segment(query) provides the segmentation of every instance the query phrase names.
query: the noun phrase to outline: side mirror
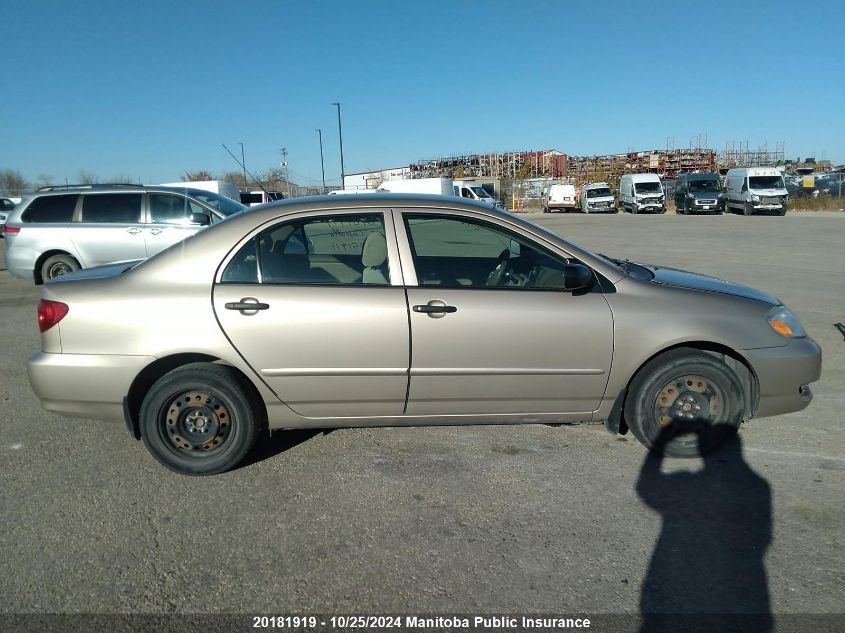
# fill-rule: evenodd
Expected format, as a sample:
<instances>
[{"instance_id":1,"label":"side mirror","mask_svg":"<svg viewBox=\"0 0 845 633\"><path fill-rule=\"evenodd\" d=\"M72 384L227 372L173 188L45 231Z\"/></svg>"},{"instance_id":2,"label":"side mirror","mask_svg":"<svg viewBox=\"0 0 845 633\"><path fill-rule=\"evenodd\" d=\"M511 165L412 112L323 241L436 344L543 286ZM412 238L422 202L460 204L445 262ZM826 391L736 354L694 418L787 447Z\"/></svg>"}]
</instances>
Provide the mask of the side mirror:
<instances>
[{"instance_id":1,"label":"side mirror","mask_svg":"<svg viewBox=\"0 0 845 633\"><path fill-rule=\"evenodd\" d=\"M197 224L202 226L206 226L211 223L209 215L205 213L194 213L196 212L190 214L190 224Z\"/></svg>"},{"instance_id":2,"label":"side mirror","mask_svg":"<svg viewBox=\"0 0 845 633\"><path fill-rule=\"evenodd\" d=\"M594 282L593 271L587 266L583 264L566 264L563 273L563 289L572 291L583 290L592 286Z\"/></svg>"}]
</instances>

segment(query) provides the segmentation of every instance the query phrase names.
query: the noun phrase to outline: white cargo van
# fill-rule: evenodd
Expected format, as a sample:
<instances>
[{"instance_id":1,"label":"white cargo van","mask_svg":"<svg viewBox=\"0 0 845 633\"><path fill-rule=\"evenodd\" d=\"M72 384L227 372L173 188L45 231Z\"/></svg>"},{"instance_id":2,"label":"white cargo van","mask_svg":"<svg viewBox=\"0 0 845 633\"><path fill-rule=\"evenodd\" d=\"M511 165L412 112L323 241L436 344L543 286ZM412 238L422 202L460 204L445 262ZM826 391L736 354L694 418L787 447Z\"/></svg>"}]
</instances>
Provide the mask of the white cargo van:
<instances>
[{"instance_id":1,"label":"white cargo van","mask_svg":"<svg viewBox=\"0 0 845 633\"><path fill-rule=\"evenodd\" d=\"M641 213L666 213L665 195L661 180L657 174L649 173L623 175L620 179L619 188L619 197L623 211L629 211L634 214Z\"/></svg>"},{"instance_id":2,"label":"white cargo van","mask_svg":"<svg viewBox=\"0 0 845 633\"><path fill-rule=\"evenodd\" d=\"M542 200L542 208L544 214L561 210L569 211L577 208L577 197L575 185L569 184L553 184L543 193Z\"/></svg>"},{"instance_id":3,"label":"white cargo van","mask_svg":"<svg viewBox=\"0 0 845 633\"><path fill-rule=\"evenodd\" d=\"M614 194L607 183L603 182L586 184L582 187L580 201L581 210L585 213L616 213L617 211Z\"/></svg>"},{"instance_id":4,"label":"white cargo van","mask_svg":"<svg viewBox=\"0 0 845 633\"><path fill-rule=\"evenodd\" d=\"M195 189L210 191L227 197L241 203L240 191L234 182L230 180L207 180L205 181L186 181L166 183L161 183L161 186Z\"/></svg>"},{"instance_id":5,"label":"white cargo van","mask_svg":"<svg viewBox=\"0 0 845 633\"><path fill-rule=\"evenodd\" d=\"M725 181L725 197L726 211L731 212L737 210L745 215L751 215L756 212L773 212L780 216L785 215L788 204L788 193L781 171L775 168L752 167L748 168L735 168L728 171Z\"/></svg>"}]
</instances>

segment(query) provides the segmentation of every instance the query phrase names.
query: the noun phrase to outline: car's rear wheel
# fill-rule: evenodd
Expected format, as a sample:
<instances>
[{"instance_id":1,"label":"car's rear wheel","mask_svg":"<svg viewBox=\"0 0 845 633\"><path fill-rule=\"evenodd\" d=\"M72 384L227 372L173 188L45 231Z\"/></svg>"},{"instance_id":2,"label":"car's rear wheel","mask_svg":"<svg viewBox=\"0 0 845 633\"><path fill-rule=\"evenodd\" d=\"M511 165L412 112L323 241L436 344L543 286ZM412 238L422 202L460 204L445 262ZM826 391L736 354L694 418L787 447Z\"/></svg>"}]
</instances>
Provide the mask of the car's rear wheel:
<instances>
[{"instance_id":1,"label":"car's rear wheel","mask_svg":"<svg viewBox=\"0 0 845 633\"><path fill-rule=\"evenodd\" d=\"M42 264L40 273L42 281L45 282L60 276L74 272L80 269L79 263L71 256L67 254L57 254L49 257Z\"/></svg>"},{"instance_id":2,"label":"car's rear wheel","mask_svg":"<svg viewBox=\"0 0 845 633\"><path fill-rule=\"evenodd\" d=\"M141 435L148 450L162 464L179 473L190 475L208 475L223 472L234 467L247 455L266 426L266 417L262 407L241 383L241 378L232 368L208 363L194 363L169 372L157 381L144 398L140 412Z\"/></svg>"},{"instance_id":3,"label":"car's rear wheel","mask_svg":"<svg viewBox=\"0 0 845 633\"><path fill-rule=\"evenodd\" d=\"M715 356L690 348L680 348L666 353L650 361L635 377L631 384L625 404L625 419L634 436L648 448L658 450L671 457L695 457L716 449L735 433L745 417L745 410L742 386L735 373Z\"/></svg>"}]
</instances>

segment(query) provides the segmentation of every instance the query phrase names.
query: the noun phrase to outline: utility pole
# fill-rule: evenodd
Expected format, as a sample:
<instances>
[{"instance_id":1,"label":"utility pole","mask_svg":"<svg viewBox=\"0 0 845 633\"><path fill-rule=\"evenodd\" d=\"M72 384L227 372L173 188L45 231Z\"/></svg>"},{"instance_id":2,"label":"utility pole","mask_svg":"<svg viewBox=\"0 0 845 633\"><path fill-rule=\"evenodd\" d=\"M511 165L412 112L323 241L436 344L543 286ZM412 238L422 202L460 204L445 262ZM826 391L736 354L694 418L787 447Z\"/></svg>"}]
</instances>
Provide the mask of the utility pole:
<instances>
[{"instance_id":1,"label":"utility pole","mask_svg":"<svg viewBox=\"0 0 845 633\"><path fill-rule=\"evenodd\" d=\"M248 187L248 182L246 177L246 173L244 155L244 145L242 142L238 142L241 148L241 152L242 156L241 165L243 169L243 178L244 188L247 189Z\"/></svg>"},{"instance_id":2,"label":"utility pole","mask_svg":"<svg viewBox=\"0 0 845 633\"><path fill-rule=\"evenodd\" d=\"M288 152L286 148L282 148L281 152L283 160L282 165L285 170L285 175L287 190L287 196L289 200L291 197L291 189L289 177L288 165L287 156Z\"/></svg>"},{"instance_id":3,"label":"utility pole","mask_svg":"<svg viewBox=\"0 0 845 633\"><path fill-rule=\"evenodd\" d=\"M339 140L340 150L341 172L341 189L345 188L345 174L343 154L342 134L341 111L341 104L338 102L333 102L332 105L336 106L337 110L338 118Z\"/></svg>"},{"instance_id":4,"label":"utility pole","mask_svg":"<svg viewBox=\"0 0 845 633\"><path fill-rule=\"evenodd\" d=\"M322 185L322 193L324 194L326 193L325 174L324 164L323 151L322 136L321 129L315 129L318 133L319 137L319 141L321 161Z\"/></svg>"}]
</instances>

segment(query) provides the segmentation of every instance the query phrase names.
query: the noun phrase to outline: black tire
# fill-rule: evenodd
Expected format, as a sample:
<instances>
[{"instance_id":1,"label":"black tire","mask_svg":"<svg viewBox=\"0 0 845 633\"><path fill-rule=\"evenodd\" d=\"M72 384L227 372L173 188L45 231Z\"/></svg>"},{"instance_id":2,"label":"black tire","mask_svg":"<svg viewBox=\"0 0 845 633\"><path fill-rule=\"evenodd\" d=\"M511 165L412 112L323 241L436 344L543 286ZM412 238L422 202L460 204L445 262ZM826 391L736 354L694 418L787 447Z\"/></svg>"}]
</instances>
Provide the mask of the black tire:
<instances>
[{"instance_id":1,"label":"black tire","mask_svg":"<svg viewBox=\"0 0 845 633\"><path fill-rule=\"evenodd\" d=\"M79 263L71 256L64 253L49 256L43 263L40 271L42 283L62 275L74 272L80 269Z\"/></svg>"},{"instance_id":2,"label":"black tire","mask_svg":"<svg viewBox=\"0 0 845 633\"><path fill-rule=\"evenodd\" d=\"M749 216L753 215L753 208L749 203L745 203L742 208L742 212L744 216Z\"/></svg>"},{"instance_id":3,"label":"black tire","mask_svg":"<svg viewBox=\"0 0 845 633\"><path fill-rule=\"evenodd\" d=\"M788 210L786 206L784 206L779 210L777 215L781 216L785 216L785 215L787 211Z\"/></svg>"},{"instance_id":4,"label":"black tire","mask_svg":"<svg viewBox=\"0 0 845 633\"><path fill-rule=\"evenodd\" d=\"M735 373L715 356L690 348L678 348L652 359L637 373L629 388L624 407L625 420L634 436L649 449L658 451L668 456L686 458L699 456L716 449L737 431L746 416L742 386Z\"/></svg>"},{"instance_id":5,"label":"black tire","mask_svg":"<svg viewBox=\"0 0 845 633\"><path fill-rule=\"evenodd\" d=\"M637 214L638 214L638 209L636 205L632 205L631 207L631 211L632 215Z\"/></svg>"},{"instance_id":6,"label":"black tire","mask_svg":"<svg viewBox=\"0 0 845 633\"><path fill-rule=\"evenodd\" d=\"M140 412L140 428L143 441L150 453L163 465L179 473L189 475L209 475L224 472L236 466L247 455L267 426L265 410L252 390L243 384L241 376L232 368L208 363L191 363L167 373L154 384L144 398Z\"/></svg>"}]
</instances>

